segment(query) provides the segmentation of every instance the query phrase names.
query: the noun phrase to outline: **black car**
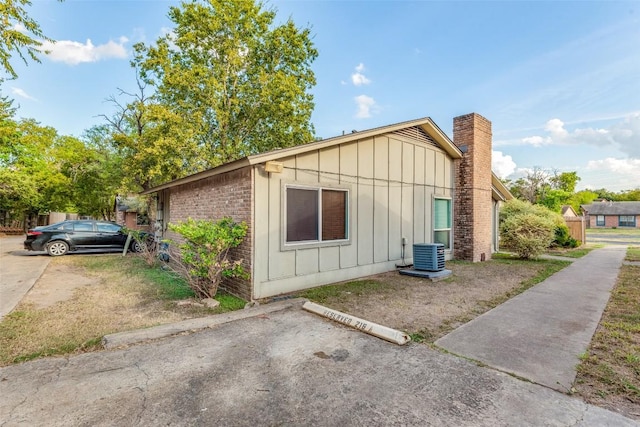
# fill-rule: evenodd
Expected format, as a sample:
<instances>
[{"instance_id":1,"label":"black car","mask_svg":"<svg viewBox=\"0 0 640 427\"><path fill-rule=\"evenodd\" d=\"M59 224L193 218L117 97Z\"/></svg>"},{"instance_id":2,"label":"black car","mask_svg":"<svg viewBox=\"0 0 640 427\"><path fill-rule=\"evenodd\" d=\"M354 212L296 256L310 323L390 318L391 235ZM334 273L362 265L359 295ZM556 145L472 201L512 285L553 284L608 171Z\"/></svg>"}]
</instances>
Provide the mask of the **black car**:
<instances>
[{"instance_id":1,"label":"black car","mask_svg":"<svg viewBox=\"0 0 640 427\"><path fill-rule=\"evenodd\" d=\"M61 256L70 251L85 249L123 249L126 243L128 234L121 225L113 222L92 220L69 220L49 225L36 227L28 230L24 244L24 249L36 251L47 251L50 256ZM141 244L132 238L129 247L131 251L138 252L142 249Z\"/></svg>"}]
</instances>

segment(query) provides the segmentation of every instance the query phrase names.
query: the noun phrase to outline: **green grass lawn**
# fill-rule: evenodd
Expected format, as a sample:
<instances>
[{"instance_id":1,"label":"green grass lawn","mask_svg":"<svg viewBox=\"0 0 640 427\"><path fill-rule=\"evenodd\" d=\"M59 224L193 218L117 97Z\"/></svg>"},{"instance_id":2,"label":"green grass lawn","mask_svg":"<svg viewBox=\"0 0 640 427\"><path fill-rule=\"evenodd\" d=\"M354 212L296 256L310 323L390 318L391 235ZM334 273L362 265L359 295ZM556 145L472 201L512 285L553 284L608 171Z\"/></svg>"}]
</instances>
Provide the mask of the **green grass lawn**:
<instances>
[{"instance_id":1,"label":"green grass lawn","mask_svg":"<svg viewBox=\"0 0 640 427\"><path fill-rule=\"evenodd\" d=\"M576 391L589 402L602 406L615 408L628 415L636 414L636 418L640 418L640 267L631 265L622 265L615 287L587 352L580 357L581 361L577 368L578 373L575 384ZM627 259L640 257L640 247L628 251Z\"/></svg>"}]
</instances>

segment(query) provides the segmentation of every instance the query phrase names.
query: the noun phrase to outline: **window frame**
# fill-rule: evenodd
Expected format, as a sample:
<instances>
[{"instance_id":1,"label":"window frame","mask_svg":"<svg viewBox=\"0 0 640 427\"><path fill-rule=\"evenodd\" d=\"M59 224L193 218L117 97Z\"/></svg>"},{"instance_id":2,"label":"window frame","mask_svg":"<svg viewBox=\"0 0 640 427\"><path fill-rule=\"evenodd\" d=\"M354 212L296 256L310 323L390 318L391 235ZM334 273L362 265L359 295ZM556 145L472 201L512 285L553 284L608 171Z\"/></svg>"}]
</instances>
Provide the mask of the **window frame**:
<instances>
[{"instance_id":1,"label":"window frame","mask_svg":"<svg viewBox=\"0 0 640 427\"><path fill-rule=\"evenodd\" d=\"M136 226L149 226L150 224L150 218L148 214L149 213L144 213L136 212Z\"/></svg>"},{"instance_id":2,"label":"window frame","mask_svg":"<svg viewBox=\"0 0 640 427\"><path fill-rule=\"evenodd\" d=\"M621 227L626 227L635 228L636 226L636 216L634 215L619 215L618 218L618 226ZM623 220L623 218L627 218L630 220Z\"/></svg>"},{"instance_id":3,"label":"window frame","mask_svg":"<svg viewBox=\"0 0 640 427\"><path fill-rule=\"evenodd\" d=\"M352 191L351 186L341 185L335 185L323 183L311 184L292 182L282 182L281 213L281 251L285 251L308 248L351 245L352 241L351 231L352 227L351 203L351 197ZM318 210L316 219L318 239L314 240L295 241L287 242L287 232L288 216L287 218L288 189L295 189L313 191L317 192L317 204ZM335 191L341 191L346 194L345 201L345 229L346 239L322 240L322 213L323 209L322 200L322 190Z\"/></svg>"},{"instance_id":4,"label":"window frame","mask_svg":"<svg viewBox=\"0 0 640 427\"><path fill-rule=\"evenodd\" d=\"M433 230L432 235L432 241L435 243L441 243L436 240L436 232L448 231L448 236L449 244L448 248L445 244L445 251L449 251L449 252L453 250L453 201L451 196L434 195L432 199L432 214L433 212L432 221ZM448 227L442 228L436 228L437 223L436 212L436 200L446 200L448 203Z\"/></svg>"},{"instance_id":5,"label":"window frame","mask_svg":"<svg viewBox=\"0 0 640 427\"><path fill-rule=\"evenodd\" d=\"M596 215L596 226L605 226L606 222L606 220L605 215ZM600 220L601 219L603 220Z\"/></svg>"}]
</instances>

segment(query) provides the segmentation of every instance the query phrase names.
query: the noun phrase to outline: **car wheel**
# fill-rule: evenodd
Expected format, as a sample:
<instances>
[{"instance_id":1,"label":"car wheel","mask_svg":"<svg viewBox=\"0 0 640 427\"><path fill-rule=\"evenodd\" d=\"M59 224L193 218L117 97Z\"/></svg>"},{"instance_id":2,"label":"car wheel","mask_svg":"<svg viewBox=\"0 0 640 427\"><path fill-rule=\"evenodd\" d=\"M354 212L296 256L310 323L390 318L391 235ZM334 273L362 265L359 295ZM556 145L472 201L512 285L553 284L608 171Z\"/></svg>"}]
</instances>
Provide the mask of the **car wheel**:
<instances>
[{"instance_id":1,"label":"car wheel","mask_svg":"<svg viewBox=\"0 0 640 427\"><path fill-rule=\"evenodd\" d=\"M144 244L136 240L133 240L130 245L131 251L137 253L138 253L142 252L144 248Z\"/></svg>"},{"instance_id":2,"label":"car wheel","mask_svg":"<svg viewBox=\"0 0 640 427\"><path fill-rule=\"evenodd\" d=\"M46 248L49 255L52 256L60 256L64 255L68 252L69 248L68 244L66 242L62 241L55 241L49 243Z\"/></svg>"}]
</instances>

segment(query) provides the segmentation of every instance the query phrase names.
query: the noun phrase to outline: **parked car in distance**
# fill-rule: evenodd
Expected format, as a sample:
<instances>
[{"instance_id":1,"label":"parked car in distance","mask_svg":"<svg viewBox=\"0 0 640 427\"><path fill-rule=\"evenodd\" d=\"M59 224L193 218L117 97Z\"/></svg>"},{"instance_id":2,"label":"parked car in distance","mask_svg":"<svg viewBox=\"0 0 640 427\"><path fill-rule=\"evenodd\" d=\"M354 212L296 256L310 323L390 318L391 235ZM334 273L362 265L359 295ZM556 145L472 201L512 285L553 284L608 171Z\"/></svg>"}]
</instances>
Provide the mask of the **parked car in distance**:
<instances>
[{"instance_id":1,"label":"parked car in distance","mask_svg":"<svg viewBox=\"0 0 640 427\"><path fill-rule=\"evenodd\" d=\"M124 249L128 234L122 226L114 222L93 220L68 220L45 226L40 226L28 230L24 244L25 250L42 251L47 251L50 256L60 256L72 251L87 249L100 249L105 250ZM141 244L133 238L129 246L129 251L138 252L142 250Z\"/></svg>"}]
</instances>

